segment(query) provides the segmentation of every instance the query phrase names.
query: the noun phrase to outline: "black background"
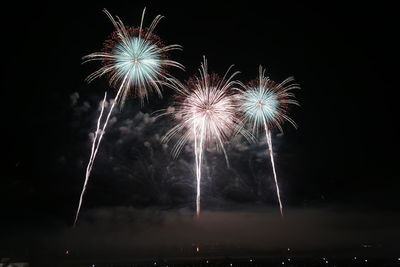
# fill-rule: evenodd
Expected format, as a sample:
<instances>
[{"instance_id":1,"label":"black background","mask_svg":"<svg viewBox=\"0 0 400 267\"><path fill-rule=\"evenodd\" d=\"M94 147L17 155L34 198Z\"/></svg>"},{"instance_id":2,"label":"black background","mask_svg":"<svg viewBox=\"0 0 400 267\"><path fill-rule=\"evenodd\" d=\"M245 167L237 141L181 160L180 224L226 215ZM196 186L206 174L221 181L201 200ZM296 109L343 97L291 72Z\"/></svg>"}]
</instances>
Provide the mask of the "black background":
<instances>
[{"instance_id":1,"label":"black background","mask_svg":"<svg viewBox=\"0 0 400 267\"><path fill-rule=\"evenodd\" d=\"M292 116L299 125L298 131L285 125L285 146L291 154L290 167L295 176L290 179L287 199L288 207L328 205L337 205L363 211L399 211L397 129L397 47L394 41L398 32L394 7L383 3L341 4L332 2L324 4L283 3L246 1L236 3L196 2L176 3L168 1L156 2L131 1L122 3L87 4L83 2L79 4L61 4L57 2L36 4L15 4L3 9L2 16L3 74L1 79L2 113L2 172L0 182L1 229L3 233L22 224L42 226L55 219L71 225L77 199L81 186L84 168L68 171L57 163L61 156L78 157L85 160L88 146L76 147L87 139L77 141L71 125L70 95L77 91L83 99L95 94L100 98L108 87L104 80L87 85L83 79L98 67L95 63L82 65L81 57L100 49L103 41L113 29L111 23L101 11L104 7L119 17L128 25L139 25L142 7L147 6L146 23L159 13L166 15L155 31L167 44L180 43L185 50L171 55L186 67L186 73L174 71L176 78L184 79L196 72L203 55L207 56L211 70L222 73L232 64L241 71L240 78L245 81L255 78L260 64L266 67L270 78L281 80L292 75L303 88L295 93L302 107L292 109ZM153 99L155 107L165 107L171 92L166 92L164 100ZM85 131L92 131L89 124ZM96 206L96 201L92 199L92 206Z\"/></svg>"}]
</instances>

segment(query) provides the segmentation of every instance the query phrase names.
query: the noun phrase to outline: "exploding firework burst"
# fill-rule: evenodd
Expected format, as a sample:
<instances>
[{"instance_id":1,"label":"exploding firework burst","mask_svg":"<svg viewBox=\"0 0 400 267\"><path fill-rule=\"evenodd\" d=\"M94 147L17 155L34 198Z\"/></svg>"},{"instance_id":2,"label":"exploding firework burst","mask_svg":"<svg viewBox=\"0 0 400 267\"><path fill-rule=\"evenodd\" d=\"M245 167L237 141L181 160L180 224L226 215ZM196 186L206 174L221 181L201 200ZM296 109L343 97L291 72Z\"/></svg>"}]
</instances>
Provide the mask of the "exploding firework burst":
<instances>
[{"instance_id":1,"label":"exploding firework burst","mask_svg":"<svg viewBox=\"0 0 400 267\"><path fill-rule=\"evenodd\" d=\"M150 94L154 92L161 96L161 87L170 83L174 83L175 79L167 72L168 67L184 68L181 64L175 61L168 59L167 54L169 51L181 49L180 45L171 45L165 46L161 41L159 37L153 33L154 29L162 18L160 15L156 16L148 28L143 28L143 21L145 12L144 8L142 15L141 22L139 27L126 27L118 17L114 18L107 10L103 10L107 15L115 27L115 31L111 34L111 38L105 42L102 52L98 52L90 54L84 57L85 62L93 61L97 60L103 63L102 67L88 76L87 81L89 82L106 74L111 85L118 89L115 99L111 102L111 106L101 129L100 127L104 109L104 100L98 122L92 146L90 158L87 167L84 185L82 190L74 223L76 225L87 184L100 144L111 114L117 102L122 108L127 97L130 93L142 100L147 99Z\"/></svg>"},{"instance_id":2,"label":"exploding firework burst","mask_svg":"<svg viewBox=\"0 0 400 267\"><path fill-rule=\"evenodd\" d=\"M143 28L143 21L145 10L143 11L141 23L139 28L133 27L126 27L117 16L115 20L108 11L104 10L116 29L111 35L110 39L106 40L102 52L95 52L84 57L85 62L97 60L103 62L103 67L93 73L86 78L88 82L104 75L108 76L110 84L115 87L120 87L122 97L116 97L116 101L122 105L131 91L139 99L146 99L151 93L155 92L161 96L161 86L171 79L175 79L167 73L167 67L176 67L184 70L184 66L175 61L168 59L166 53L173 50L180 50L181 46L176 44L165 46L159 37L152 32L163 17L160 15L156 16L151 25L147 28Z\"/></svg>"},{"instance_id":3,"label":"exploding firework burst","mask_svg":"<svg viewBox=\"0 0 400 267\"><path fill-rule=\"evenodd\" d=\"M260 65L259 72L259 77L256 81L252 82L247 86L245 91L242 91L241 98L241 109L244 114L244 122L250 122L252 125L253 132L257 133L260 127L264 130L266 135L271 161L280 209L281 214L283 217L283 206L281 200L279 187L276 172L273 153L271 128L277 127L282 132L282 124L286 121L290 122L295 128L296 126L295 122L288 116L288 106L291 104L298 105L298 102L294 98L294 94L290 91L294 89L299 89L299 85L291 82L295 81L292 76L280 83L276 83L265 76L265 69L264 71Z\"/></svg>"},{"instance_id":4,"label":"exploding firework burst","mask_svg":"<svg viewBox=\"0 0 400 267\"><path fill-rule=\"evenodd\" d=\"M227 158L224 146L229 137L235 134L240 133L247 137L251 136L247 132L243 130L242 124L238 115L238 107L237 98L234 94L239 83L233 79L239 72L235 72L229 76L230 67L222 78L215 74L209 74L206 58L198 71L200 75L192 78L185 84L176 83L175 88L178 92L172 107L167 110L164 114L171 114L177 122L177 125L170 129L164 137L164 141L168 142L173 136L179 136L178 140L174 147L172 152L174 156L178 155L184 145L191 140L194 144L197 188L196 205L196 214L200 215L200 200L201 170L203 154L205 147L213 145L224 152L225 157Z\"/></svg>"}]
</instances>

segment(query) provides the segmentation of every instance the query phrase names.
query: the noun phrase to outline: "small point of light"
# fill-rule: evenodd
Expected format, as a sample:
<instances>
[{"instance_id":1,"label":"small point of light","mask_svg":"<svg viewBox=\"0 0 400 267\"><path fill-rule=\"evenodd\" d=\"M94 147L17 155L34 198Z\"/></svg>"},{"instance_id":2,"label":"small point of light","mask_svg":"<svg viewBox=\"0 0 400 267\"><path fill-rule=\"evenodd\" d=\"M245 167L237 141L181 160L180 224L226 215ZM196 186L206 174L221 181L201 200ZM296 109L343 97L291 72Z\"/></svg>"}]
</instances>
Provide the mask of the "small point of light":
<instances>
[{"instance_id":1,"label":"small point of light","mask_svg":"<svg viewBox=\"0 0 400 267\"><path fill-rule=\"evenodd\" d=\"M289 263L291 260L289 257L288 259Z\"/></svg>"},{"instance_id":2,"label":"small point of light","mask_svg":"<svg viewBox=\"0 0 400 267\"><path fill-rule=\"evenodd\" d=\"M157 265L157 263L155 261L153 265Z\"/></svg>"},{"instance_id":3,"label":"small point of light","mask_svg":"<svg viewBox=\"0 0 400 267\"><path fill-rule=\"evenodd\" d=\"M252 262L252 259L250 259L250 262Z\"/></svg>"},{"instance_id":4,"label":"small point of light","mask_svg":"<svg viewBox=\"0 0 400 267\"><path fill-rule=\"evenodd\" d=\"M354 257L354 260L357 260L357 257Z\"/></svg>"},{"instance_id":5,"label":"small point of light","mask_svg":"<svg viewBox=\"0 0 400 267\"><path fill-rule=\"evenodd\" d=\"M325 261L326 259L324 256L323 260Z\"/></svg>"},{"instance_id":6,"label":"small point of light","mask_svg":"<svg viewBox=\"0 0 400 267\"><path fill-rule=\"evenodd\" d=\"M365 258L365 262L368 262L367 258L366 260Z\"/></svg>"},{"instance_id":7,"label":"small point of light","mask_svg":"<svg viewBox=\"0 0 400 267\"><path fill-rule=\"evenodd\" d=\"M282 266L283 265L286 263L282 262Z\"/></svg>"},{"instance_id":8,"label":"small point of light","mask_svg":"<svg viewBox=\"0 0 400 267\"><path fill-rule=\"evenodd\" d=\"M69 255L69 250L65 250L65 254L68 255Z\"/></svg>"},{"instance_id":9,"label":"small point of light","mask_svg":"<svg viewBox=\"0 0 400 267\"><path fill-rule=\"evenodd\" d=\"M196 252L199 252L200 251L199 247L196 247Z\"/></svg>"},{"instance_id":10,"label":"small point of light","mask_svg":"<svg viewBox=\"0 0 400 267\"><path fill-rule=\"evenodd\" d=\"M290 251L292 249L289 248L286 250Z\"/></svg>"},{"instance_id":11,"label":"small point of light","mask_svg":"<svg viewBox=\"0 0 400 267\"><path fill-rule=\"evenodd\" d=\"M206 261L207 265L209 262L207 259Z\"/></svg>"},{"instance_id":12,"label":"small point of light","mask_svg":"<svg viewBox=\"0 0 400 267\"><path fill-rule=\"evenodd\" d=\"M232 266L232 263L230 263L230 266Z\"/></svg>"},{"instance_id":13,"label":"small point of light","mask_svg":"<svg viewBox=\"0 0 400 267\"><path fill-rule=\"evenodd\" d=\"M325 261L326 264L328 264L328 261Z\"/></svg>"}]
</instances>

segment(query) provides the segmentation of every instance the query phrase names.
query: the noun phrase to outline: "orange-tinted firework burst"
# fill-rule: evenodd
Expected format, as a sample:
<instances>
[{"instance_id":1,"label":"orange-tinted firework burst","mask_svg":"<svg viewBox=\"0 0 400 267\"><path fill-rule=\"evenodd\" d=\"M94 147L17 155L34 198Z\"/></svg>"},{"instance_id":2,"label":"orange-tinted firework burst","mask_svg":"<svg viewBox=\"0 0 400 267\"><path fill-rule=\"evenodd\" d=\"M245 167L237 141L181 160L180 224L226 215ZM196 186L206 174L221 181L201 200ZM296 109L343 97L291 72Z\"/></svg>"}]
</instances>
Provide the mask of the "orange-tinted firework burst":
<instances>
[{"instance_id":1,"label":"orange-tinted firework burst","mask_svg":"<svg viewBox=\"0 0 400 267\"><path fill-rule=\"evenodd\" d=\"M223 151L227 160L224 144L233 134L241 133L245 136L249 136L242 126L238 112L238 102L234 92L238 89L239 82L232 80L239 72L235 72L229 76L230 67L222 78L215 74L209 74L206 58L199 70L199 76L194 76L185 84L176 83L175 88L178 92L172 107L171 107L163 114L172 114L178 124L168 131L164 137L164 141L168 141L175 136L179 136L178 140L174 147L172 152L174 156L177 156L183 147L189 140L194 142L197 190L196 199L196 215L200 214L201 171L204 148L208 145L213 145Z\"/></svg>"}]
</instances>

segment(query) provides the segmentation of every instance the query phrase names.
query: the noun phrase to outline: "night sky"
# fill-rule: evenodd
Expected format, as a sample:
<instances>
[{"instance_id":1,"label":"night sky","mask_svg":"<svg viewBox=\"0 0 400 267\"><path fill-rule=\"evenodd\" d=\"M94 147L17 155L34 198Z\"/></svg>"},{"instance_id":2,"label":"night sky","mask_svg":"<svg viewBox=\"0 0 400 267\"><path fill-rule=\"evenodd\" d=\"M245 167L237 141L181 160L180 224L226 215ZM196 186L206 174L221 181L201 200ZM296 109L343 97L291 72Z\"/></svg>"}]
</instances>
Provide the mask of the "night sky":
<instances>
[{"instance_id":1,"label":"night sky","mask_svg":"<svg viewBox=\"0 0 400 267\"><path fill-rule=\"evenodd\" d=\"M277 168L284 204L287 210L286 223L281 222L268 158L265 154L266 142L260 135L257 145L236 140L227 147L233 168L227 170L222 154L207 150L202 199L204 212L203 242L243 243L250 246L260 241L245 240L240 236L217 235L223 229L234 232L238 230L275 241L280 238L273 235L274 229L291 228L290 234L303 233L296 238L287 238L277 245L283 247L291 244L312 249L320 247L326 238L336 237L331 246L357 246L364 242L391 247L400 235L398 160L396 118L398 87L395 37L398 33L394 8L383 4L335 4L263 3L248 1L230 4L209 1L181 4L164 1L130 1L120 5L114 2L100 4L16 4L4 9L1 17L4 66L1 82L2 110L2 172L0 182L0 251L19 251L36 244L47 245L42 236L62 244L74 241L62 239L66 232L70 233L89 155L90 143L89 133L94 131L100 102L106 90L110 96L116 94L103 77L90 84L84 82L85 77L100 67L98 62L82 65L82 56L100 50L103 42L114 29L102 9L106 8L114 15L118 15L127 25L138 26L143 7L147 7L145 26L159 13L165 16L154 32L167 44L181 44L184 51L172 52L169 56L184 65L187 71L172 70L172 74L182 81L196 73L204 54L207 58L211 71L223 74L232 63L242 73L237 77L245 83L257 77L259 64L265 67L269 76L278 82L293 75L302 88L294 93L302 106L291 108L291 117L300 125L297 130L285 123L283 135L274 131ZM171 120L152 118L152 112L168 107L173 92L165 87L163 100L154 95L143 106L131 96L122 111L114 114L96 160L83 207L81 223L77 230L81 236L98 236L97 229L113 229L113 225L118 225L118 237L127 229L136 237L135 244L152 243L151 231L188 245L200 236L185 239L176 232L178 227L191 231L190 217L193 213L195 196L194 159L189 147L175 160L170 155L171 146L163 146L159 139L171 126ZM316 236L316 242L306 242L308 235ZM113 240L113 234L108 235L99 241Z\"/></svg>"}]
</instances>

